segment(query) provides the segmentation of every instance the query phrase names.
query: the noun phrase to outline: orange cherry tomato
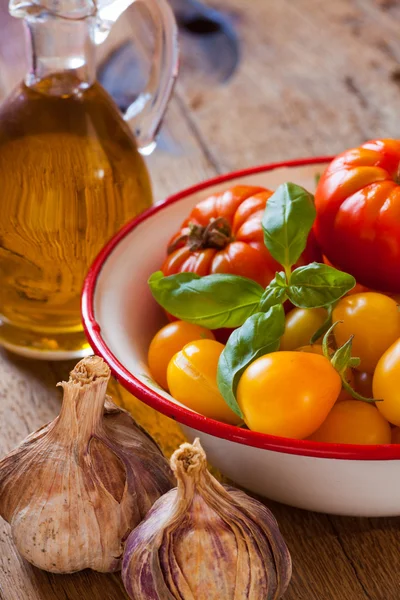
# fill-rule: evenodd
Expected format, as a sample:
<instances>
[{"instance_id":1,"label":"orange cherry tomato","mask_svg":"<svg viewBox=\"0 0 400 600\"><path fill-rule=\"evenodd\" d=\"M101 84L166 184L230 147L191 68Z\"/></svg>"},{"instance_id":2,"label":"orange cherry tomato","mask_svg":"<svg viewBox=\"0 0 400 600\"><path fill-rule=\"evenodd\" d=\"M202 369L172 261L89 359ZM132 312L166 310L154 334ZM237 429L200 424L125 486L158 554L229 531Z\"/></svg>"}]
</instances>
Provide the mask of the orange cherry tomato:
<instances>
[{"instance_id":1,"label":"orange cherry tomato","mask_svg":"<svg viewBox=\"0 0 400 600\"><path fill-rule=\"evenodd\" d=\"M373 377L373 397L382 401L376 403L377 408L388 421L394 425L400 426L400 339L398 339L381 357L376 367Z\"/></svg>"},{"instance_id":2,"label":"orange cherry tomato","mask_svg":"<svg viewBox=\"0 0 400 600\"><path fill-rule=\"evenodd\" d=\"M400 140L384 139L370 141L357 148L352 149L338 155L327 168L319 180L315 195L317 217L314 226L316 236L324 254L335 266L353 275L359 283L372 289L400 293L400 220L399 215L400 193L399 179L400 151Z\"/></svg>"},{"instance_id":3,"label":"orange cherry tomato","mask_svg":"<svg viewBox=\"0 0 400 600\"><path fill-rule=\"evenodd\" d=\"M187 344L190 342L201 339L215 339L213 333L209 330L198 325L189 323L182 321L175 321L166 325L156 333L151 342L148 352L148 365L152 375L157 383L165 389L168 389L167 378L167 368L171 358Z\"/></svg>"},{"instance_id":4,"label":"orange cherry tomato","mask_svg":"<svg viewBox=\"0 0 400 600\"><path fill-rule=\"evenodd\" d=\"M386 295L374 292L366 292L345 297L340 300L333 311L333 322L340 321L335 328L334 333L338 345L343 345L353 334L352 355L361 359L361 363L357 370L372 373L382 355L400 335L400 314L396 302Z\"/></svg>"},{"instance_id":5,"label":"orange cherry tomato","mask_svg":"<svg viewBox=\"0 0 400 600\"><path fill-rule=\"evenodd\" d=\"M391 442L391 429L389 424L374 405L365 402L354 400L349 400L336 403L323 423L308 439L321 442L352 444L387 444Z\"/></svg>"},{"instance_id":6,"label":"orange cherry tomato","mask_svg":"<svg viewBox=\"0 0 400 600\"><path fill-rule=\"evenodd\" d=\"M297 352L306 352L318 354L324 356L323 349L321 344L312 344L304 346L297 348ZM352 395L342 386L341 390L336 401L339 402L346 400L353 399ZM346 369L346 380L349 385L354 389L354 376L351 368Z\"/></svg>"},{"instance_id":7,"label":"orange cherry tomato","mask_svg":"<svg viewBox=\"0 0 400 600\"><path fill-rule=\"evenodd\" d=\"M265 287L282 267L274 260L265 246L261 221L267 201L273 192L264 188L244 185L237 185L225 191L209 197L197 204L179 230L169 242L168 255L162 266L163 274L169 275L181 272L193 272L202 276L214 273L229 273L247 277L256 281ZM311 232L307 246L297 265L303 265L320 260L321 256L313 234Z\"/></svg>"},{"instance_id":8,"label":"orange cherry tomato","mask_svg":"<svg viewBox=\"0 0 400 600\"><path fill-rule=\"evenodd\" d=\"M239 382L237 393L237 399L247 425L252 430L268 434L300 439L310 436L324 421L340 393L341 381L340 377L327 358L318 354L302 352L278 351L258 358L244 372Z\"/></svg>"},{"instance_id":9,"label":"orange cherry tomato","mask_svg":"<svg viewBox=\"0 0 400 600\"><path fill-rule=\"evenodd\" d=\"M184 405L205 416L216 420L235 425L240 423L241 419L231 410L218 390L217 381L217 374L218 360L225 345L213 340L204 339L192 342L184 346L182 350L175 354L169 363L167 371L168 386L172 396Z\"/></svg>"},{"instance_id":10,"label":"orange cherry tomato","mask_svg":"<svg viewBox=\"0 0 400 600\"><path fill-rule=\"evenodd\" d=\"M280 350L295 350L300 346L310 344L310 340L314 333L325 323L327 316L327 311L323 308L305 309L299 308L295 308L286 315L285 331L280 341Z\"/></svg>"}]
</instances>

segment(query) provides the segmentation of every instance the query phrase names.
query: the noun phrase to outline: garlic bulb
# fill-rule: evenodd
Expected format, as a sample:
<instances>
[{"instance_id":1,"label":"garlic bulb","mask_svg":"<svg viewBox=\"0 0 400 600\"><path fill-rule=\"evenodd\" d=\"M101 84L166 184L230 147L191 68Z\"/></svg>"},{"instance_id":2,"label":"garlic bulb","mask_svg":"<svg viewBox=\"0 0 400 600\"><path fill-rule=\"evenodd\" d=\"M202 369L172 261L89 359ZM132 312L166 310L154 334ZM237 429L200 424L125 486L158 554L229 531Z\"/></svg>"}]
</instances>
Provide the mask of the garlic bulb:
<instances>
[{"instance_id":1,"label":"garlic bulb","mask_svg":"<svg viewBox=\"0 0 400 600\"><path fill-rule=\"evenodd\" d=\"M29 562L42 569L58 573L72 572L88 568L103 572L115 571L120 568L124 541L129 533L142 519L155 501L175 484L168 463L153 440L137 426L129 414L113 404L105 394L111 371L100 357L90 357L81 361L71 373L69 381L61 383L64 394L60 416L24 440L21 445L0 462L0 515L10 523L12 535L17 549Z\"/></svg>"},{"instance_id":2,"label":"garlic bulb","mask_svg":"<svg viewBox=\"0 0 400 600\"><path fill-rule=\"evenodd\" d=\"M178 481L178 486L160 498L141 524L131 533L126 543L122 571L124 584L130 597L135 600L270 600L280 598L287 588L291 575L291 558L273 515L264 505L239 490L223 486L208 472L205 453L197 439L193 445L183 444L171 457L171 465Z\"/></svg>"}]
</instances>

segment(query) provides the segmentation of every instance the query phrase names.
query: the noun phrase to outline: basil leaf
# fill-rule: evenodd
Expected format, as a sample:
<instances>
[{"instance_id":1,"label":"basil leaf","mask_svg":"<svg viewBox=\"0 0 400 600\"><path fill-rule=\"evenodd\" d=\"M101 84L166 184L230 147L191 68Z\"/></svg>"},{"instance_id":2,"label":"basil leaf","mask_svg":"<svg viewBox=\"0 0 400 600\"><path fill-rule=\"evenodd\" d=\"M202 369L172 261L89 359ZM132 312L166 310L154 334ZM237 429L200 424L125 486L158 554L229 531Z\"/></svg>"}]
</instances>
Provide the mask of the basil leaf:
<instances>
[{"instance_id":1,"label":"basil leaf","mask_svg":"<svg viewBox=\"0 0 400 600\"><path fill-rule=\"evenodd\" d=\"M285 183L277 188L274 194L268 199L262 221L265 245L271 254L286 270L296 263L306 246L308 235L315 219L316 213L313 196L303 188L293 183Z\"/></svg>"},{"instance_id":2,"label":"basil leaf","mask_svg":"<svg viewBox=\"0 0 400 600\"><path fill-rule=\"evenodd\" d=\"M259 310L265 312L271 307L278 304L283 304L287 298L286 293L286 288L287 286L285 274L283 272L277 273L275 278L273 279L265 290L260 301Z\"/></svg>"},{"instance_id":3,"label":"basil leaf","mask_svg":"<svg viewBox=\"0 0 400 600\"><path fill-rule=\"evenodd\" d=\"M306 266L297 268L291 275L290 281L287 290L287 295L290 301L296 306L302 308L313 308L322 307L331 304L339 299L354 287L356 283L354 277L327 265L313 262Z\"/></svg>"},{"instance_id":4,"label":"basil leaf","mask_svg":"<svg viewBox=\"0 0 400 600\"><path fill-rule=\"evenodd\" d=\"M261 356L279 349L280 337L284 334L285 322L285 317L282 305L272 306L266 313L257 313L248 318L242 327L232 333L219 359L217 377L218 388L229 406L236 414L242 417L241 411L236 399L236 392L240 377L246 368L255 360Z\"/></svg>"},{"instance_id":5,"label":"basil leaf","mask_svg":"<svg viewBox=\"0 0 400 600\"><path fill-rule=\"evenodd\" d=\"M164 277L161 272L156 272L150 278L148 282L152 293L157 302L168 312L178 318L191 323L199 324L211 329L215 329L224 327L233 328L241 326L247 318L258 310L259 303L264 290L258 283L246 278L228 274L217 274L201 277L196 274L186 272Z\"/></svg>"}]
</instances>

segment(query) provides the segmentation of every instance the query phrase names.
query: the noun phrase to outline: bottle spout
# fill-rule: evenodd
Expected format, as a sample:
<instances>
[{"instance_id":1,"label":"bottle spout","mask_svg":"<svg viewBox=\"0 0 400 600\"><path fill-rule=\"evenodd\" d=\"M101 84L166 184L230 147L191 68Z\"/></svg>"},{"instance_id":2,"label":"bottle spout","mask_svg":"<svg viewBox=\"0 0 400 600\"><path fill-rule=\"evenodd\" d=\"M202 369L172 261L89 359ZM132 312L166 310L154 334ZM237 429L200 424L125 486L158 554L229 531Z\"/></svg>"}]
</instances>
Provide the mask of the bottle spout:
<instances>
[{"instance_id":1,"label":"bottle spout","mask_svg":"<svg viewBox=\"0 0 400 600\"><path fill-rule=\"evenodd\" d=\"M96 0L10 0L9 5L9 11L12 16L19 18L38 18L48 16L57 17L72 20L80 20L89 17L95 16L97 12Z\"/></svg>"}]
</instances>

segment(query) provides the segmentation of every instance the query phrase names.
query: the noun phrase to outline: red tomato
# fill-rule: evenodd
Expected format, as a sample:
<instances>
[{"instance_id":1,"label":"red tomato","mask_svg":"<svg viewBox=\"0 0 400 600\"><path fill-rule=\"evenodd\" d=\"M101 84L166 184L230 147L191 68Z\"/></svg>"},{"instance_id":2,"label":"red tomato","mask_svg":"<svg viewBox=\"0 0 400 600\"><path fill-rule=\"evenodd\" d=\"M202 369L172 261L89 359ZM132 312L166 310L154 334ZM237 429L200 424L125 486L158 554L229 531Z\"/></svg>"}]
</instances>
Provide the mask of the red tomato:
<instances>
[{"instance_id":1,"label":"red tomato","mask_svg":"<svg viewBox=\"0 0 400 600\"><path fill-rule=\"evenodd\" d=\"M400 140L383 139L367 142L360 147L349 150L337 156L327 168L319 181L315 196L317 216L314 226L315 234L324 254L337 267L352 274L359 283L372 289L396 293L400 292L400 187L399 182Z\"/></svg>"},{"instance_id":2,"label":"red tomato","mask_svg":"<svg viewBox=\"0 0 400 600\"><path fill-rule=\"evenodd\" d=\"M237 185L224 192L209 197L197 204L176 234L170 240L167 257L162 267L163 274L169 275L181 272L194 272L202 276L214 273L230 273L250 278L260 283L263 287L267 286L277 271L281 271L281 266L273 259L264 244L261 221L267 201L273 192L260 187ZM321 258L313 232L309 238L309 243L298 264L305 264Z\"/></svg>"}]
</instances>

